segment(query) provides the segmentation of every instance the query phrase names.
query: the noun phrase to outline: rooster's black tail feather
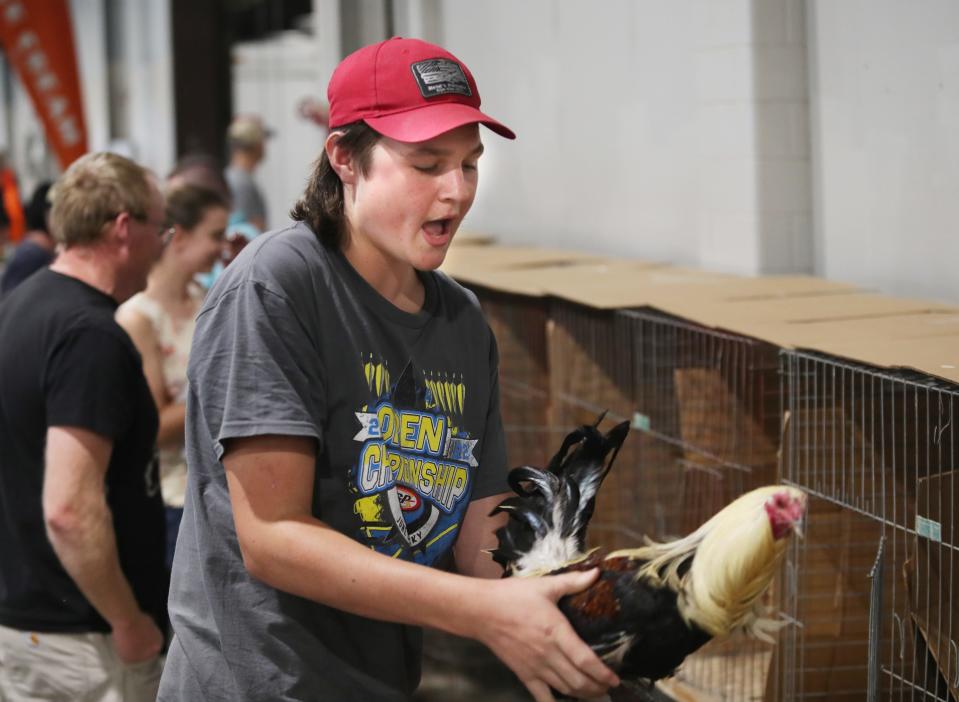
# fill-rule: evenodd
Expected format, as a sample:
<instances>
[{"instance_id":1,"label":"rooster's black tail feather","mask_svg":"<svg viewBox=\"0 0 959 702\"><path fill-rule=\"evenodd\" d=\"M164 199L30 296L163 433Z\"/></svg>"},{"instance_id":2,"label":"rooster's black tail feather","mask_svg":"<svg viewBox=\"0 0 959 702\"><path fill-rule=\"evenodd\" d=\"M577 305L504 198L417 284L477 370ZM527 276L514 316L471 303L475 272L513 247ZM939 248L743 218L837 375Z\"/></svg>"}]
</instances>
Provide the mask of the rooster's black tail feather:
<instances>
[{"instance_id":1,"label":"rooster's black tail feather","mask_svg":"<svg viewBox=\"0 0 959 702\"><path fill-rule=\"evenodd\" d=\"M629 422L618 424L604 435L597 428L605 413L594 424L581 426L566 436L558 452L551 459L545 471L529 467L516 468L509 473L508 482L518 497L510 497L491 512L507 512L510 516L508 524L497 531L499 546L493 552L493 559L505 567L517 561L549 533L558 531L562 540L571 538L578 552L569 556L580 555L585 548L586 530L594 509L596 493L608 473L629 430Z\"/></svg>"}]
</instances>

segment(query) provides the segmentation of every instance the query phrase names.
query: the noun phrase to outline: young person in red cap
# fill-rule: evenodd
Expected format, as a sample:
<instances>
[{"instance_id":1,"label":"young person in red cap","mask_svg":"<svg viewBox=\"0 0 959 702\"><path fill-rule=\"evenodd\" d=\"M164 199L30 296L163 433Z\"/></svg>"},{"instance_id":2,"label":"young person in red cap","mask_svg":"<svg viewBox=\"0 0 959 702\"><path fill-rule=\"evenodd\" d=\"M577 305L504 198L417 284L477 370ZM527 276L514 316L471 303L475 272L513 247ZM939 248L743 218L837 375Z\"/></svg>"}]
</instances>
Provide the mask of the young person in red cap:
<instances>
[{"instance_id":1,"label":"young person in red cap","mask_svg":"<svg viewBox=\"0 0 959 702\"><path fill-rule=\"evenodd\" d=\"M362 49L343 60L329 83L330 135L302 199L293 208L294 226L256 238L218 280L198 316L188 375L187 443L189 484L173 569L170 608L174 632L159 700L277 700L387 701L408 699L419 682L422 625L482 641L519 675L537 701L553 700L551 689L585 698L599 695L619 681L575 634L554 604L561 596L588 587L596 572L546 578L491 580L502 573L483 550L494 546L499 519L487 515L506 493L506 460L498 397L496 344L473 295L436 270L476 194L481 124L505 138L514 134L481 111L477 87L467 67L442 48L413 39L392 39Z\"/></svg>"}]
</instances>

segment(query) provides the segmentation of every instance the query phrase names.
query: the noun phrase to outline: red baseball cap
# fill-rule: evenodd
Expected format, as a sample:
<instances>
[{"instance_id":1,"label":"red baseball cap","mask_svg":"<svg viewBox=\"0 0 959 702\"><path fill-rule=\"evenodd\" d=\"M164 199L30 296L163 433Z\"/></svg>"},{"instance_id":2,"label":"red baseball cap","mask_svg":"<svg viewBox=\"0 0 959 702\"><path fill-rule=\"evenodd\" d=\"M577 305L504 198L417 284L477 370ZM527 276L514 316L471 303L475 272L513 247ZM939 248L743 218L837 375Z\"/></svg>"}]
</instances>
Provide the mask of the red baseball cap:
<instances>
[{"instance_id":1,"label":"red baseball cap","mask_svg":"<svg viewBox=\"0 0 959 702\"><path fill-rule=\"evenodd\" d=\"M360 49L346 57L335 70L328 85L329 127L333 129L362 120L379 133L398 141L412 143L424 141L466 124L481 123L503 137L514 139L515 135L509 128L480 111L481 99L474 79L468 68L449 52L438 46L416 39L395 37Z\"/></svg>"}]
</instances>

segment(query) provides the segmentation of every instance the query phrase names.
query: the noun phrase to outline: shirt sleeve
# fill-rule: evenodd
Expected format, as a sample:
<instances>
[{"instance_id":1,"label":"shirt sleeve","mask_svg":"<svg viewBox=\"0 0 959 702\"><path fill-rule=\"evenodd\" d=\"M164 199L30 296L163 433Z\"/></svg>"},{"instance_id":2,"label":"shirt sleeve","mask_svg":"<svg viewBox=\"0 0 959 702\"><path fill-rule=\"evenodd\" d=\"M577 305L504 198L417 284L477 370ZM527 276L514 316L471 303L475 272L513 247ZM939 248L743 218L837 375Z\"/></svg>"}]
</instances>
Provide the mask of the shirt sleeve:
<instances>
[{"instance_id":1,"label":"shirt sleeve","mask_svg":"<svg viewBox=\"0 0 959 702\"><path fill-rule=\"evenodd\" d=\"M488 330L490 341L489 363L490 373L490 398L483 438L477 479L471 495L470 501L508 492L505 437L500 408L498 361L498 348L492 331Z\"/></svg>"},{"instance_id":2,"label":"shirt sleeve","mask_svg":"<svg viewBox=\"0 0 959 702\"><path fill-rule=\"evenodd\" d=\"M142 373L139 357L116 335L105 330L90 327L78 329L68 334L52 352L45 379L47 426L70 426L82 428L113 440L128 428L134 410L130 390L137 373Z\"/></svg>"},{"instance_id":3,"label":"shirt sleeve","mask_svg":"<svg viewBox=\"0 0 959 702\"><path fill-rule=\"evenodd\" d=\"M234 208L242 212L246 219L251 219L255 217L265 218L265 205L261 196L255 184L252 180L243 180L233 184L233 192Z\"/></svg>"},{"instance_id":4,"label":"shirt sleeve","mask_svg":"<svg viewBox=\"0 0 959 702\"><path fill-rule=\"evenodd\" d=\"M316 348L290 300L281 293L269 289L262 283L246 280L224 293L216 303L199 315L191 353L188 377L215 443L214 450L221 459L226 439L272 434L312 437L321 442L325 408L325 387L321 362Z\"/></svg>"}]
</instances>

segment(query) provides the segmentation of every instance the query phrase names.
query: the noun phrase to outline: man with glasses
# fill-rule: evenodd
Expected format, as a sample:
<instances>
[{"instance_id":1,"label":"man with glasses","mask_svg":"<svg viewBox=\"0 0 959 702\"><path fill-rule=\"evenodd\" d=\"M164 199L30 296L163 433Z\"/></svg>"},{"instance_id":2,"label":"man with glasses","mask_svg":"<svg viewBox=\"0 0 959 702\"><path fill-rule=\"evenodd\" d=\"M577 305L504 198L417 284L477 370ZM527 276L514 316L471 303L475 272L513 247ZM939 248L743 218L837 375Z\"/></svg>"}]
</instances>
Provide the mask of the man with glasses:
<instances>
[{"instance_id":1,"label":"man with glasses","mask_svg":"<svg viewBox=\"0 0 959 702\"><path fill-rule=\"evenodd\" d=\"M157 414L136 348L113 318L117 305L145 287L148 272L161 253L165 228L163 198L151 173L119 155L100 153L78 158L57 184L51 214L53 235L63 250L50 268L33 275L0 303L0 665L0 700L154 701L158 685L168 583L164 565L164 518L155 454Z\"/></svg>"}]
</instances>

